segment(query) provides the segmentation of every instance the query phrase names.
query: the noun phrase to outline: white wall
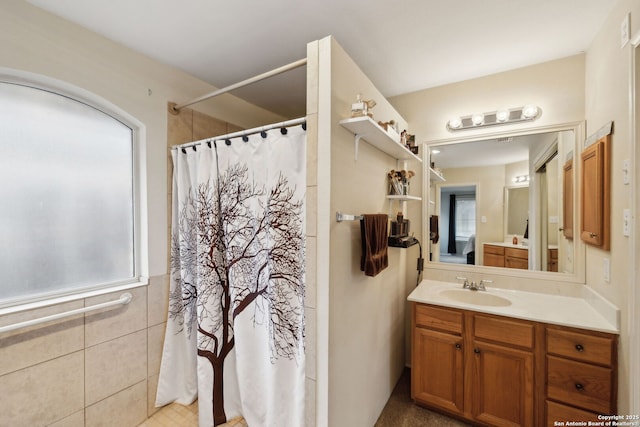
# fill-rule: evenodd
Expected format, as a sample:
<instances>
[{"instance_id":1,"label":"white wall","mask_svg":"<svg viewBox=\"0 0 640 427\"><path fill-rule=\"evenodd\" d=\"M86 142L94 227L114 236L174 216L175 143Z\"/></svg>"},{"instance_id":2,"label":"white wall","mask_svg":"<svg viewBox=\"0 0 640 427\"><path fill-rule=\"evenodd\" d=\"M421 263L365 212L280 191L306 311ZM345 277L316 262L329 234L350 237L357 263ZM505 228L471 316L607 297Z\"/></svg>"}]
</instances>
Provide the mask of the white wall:
<instances>
[{"instance_id":1,"label":"white wall","mask_svg":"<svg viewBox=\"0 0 640 427\"><path fill-rule=\"evenodd\" d=\"M406 249L389 248L389 267L374 277L365 276L360 270L361 239L359 221L337 222L332 219L329 226L330 250L329 265L320 268L329 268L328 327L328 374L329 386L328 405L330 426L369 427L374 424L388 399L404 366L404 336L406 301ZM330 77L320 89L320 93L330 93L330 104L318 112L331 128L329 138L319 140L319 145L330 144L330 214L335 218L335 211L352 214L397 212L397 205L391 209L386 199L388 170L397 169L396 160L364 142L360 143L358 160L354 160L354 135L337 123L342 119L350 117L350 107L359 92L364 99L375 99L378 105L373 109L374 119L385 121L393 119L406 129L404 121L339 45L332 39L323 39L324 51L321 61L330 61Z\"/></svg>"},{"instance_id":2,"label":"white wall","mask_svg":"<svg viewBox=\"0 0 640 427\"><path fill-rule=\"evenodd\" d=\"M640 17L640 3L636 0L620 0L614 8L595 38L586 54L586 101L585 116L587 123L587 135L591 134L610 121L614 121L614 132L612 137L611 238L611 250L607 252L591 247L587 248L587 283L607 298L620 307L622 311L621 343L619 349L619 364L618 413L624 414L633 412L631 405L631 387L637 387L640 378L632 378L631 365L638 366L638 360L631 360L631 334L636 333L634 339L638 340L638 315L635 315L635 326L630 323L638 310L631 298L631 287L637 287L637 279L633 272L633 265L639 261L631 258L632 240L622 234L622 213L625 208L632 209L632 195L638 190L632 185L624 185L622 181L622 164L625 159L633 159L635 141L631 140L629 100L630 84L631 56L632 47L629 43L621 49L620 42L620 25L626 14L631 13L631 34L637 33L639 29L637 22ZM610 259L611 267L611 282L604 282L602 266L604 257Z\"/></svg>"},{"instance_id":3,"label":"white wall","mask_svg":"<svg viewBox=\"0 0 640 427\"><path fill-rule=\"evenodd\" d=\"M85 29L18 0L9 0L0 2L0 67L34 73L57 79L85 90L103 98L141 121L145 127L147 143L148 206L149 218L148 236L150 276L166 273L167 247L166 168L166 118L168 102L183 102L216 89L185 73L152 60ZM255 107L230 95L196 106L207 114L243 127L248 127L279 121L281 117Z\"/></svg>"}]
</instances>

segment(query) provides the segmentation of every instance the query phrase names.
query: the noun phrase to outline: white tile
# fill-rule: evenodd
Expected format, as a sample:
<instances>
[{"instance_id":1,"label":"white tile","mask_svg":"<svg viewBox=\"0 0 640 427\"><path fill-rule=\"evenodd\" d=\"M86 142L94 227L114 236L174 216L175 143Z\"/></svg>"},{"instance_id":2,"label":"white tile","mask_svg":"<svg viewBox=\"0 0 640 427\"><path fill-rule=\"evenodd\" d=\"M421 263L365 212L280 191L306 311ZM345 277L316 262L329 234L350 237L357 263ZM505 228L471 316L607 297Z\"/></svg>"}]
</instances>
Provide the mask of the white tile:
<instances>
[{"instance_id":1,"label":"white tile","mask_svg":"<svg viewBox=\"0 0 640 427\"><path fill-rule=\"evenodd\" d=\"M307 378L305 381L305 427L315 427L316 423L316 381Z\"/></svg>"},{"instance_id":2,"label":"white tile","mask_svg":"<svg viewBox=\"0 0 640 427\"><path fill-rule=\"evenodd\" d=\"M305 277L305 299L304 303L306 307L316 308L316 294L317 272L316 268L317 258L317 249L316 251L317 237L307 236L306 239L306 245L305 250L306 254Z\"/></svg>"},{"instance_id":3,"label":"white tile","mask_svg":"<svg viewBox=\"0 0 640 427\"><path fill-rule=\"evenodd\" d=\"M71 415L59 421L52 423L46 427L85 427L85 412L86 411L82 410Z\"/></svg>"},{"instance_id":4,"label":"white tile","mask_svg":"<svg viewBox=\"0 0 640 427\"><path fill-rule=\"evenodd\" d=\"M146 286L127 290L134 296L128 304L115 306L91 312L85 314L85 344L87 348L146 328L147 324L146 316L147 314L147 297ZM116 292L85 299L86 306L90 306L115 300L119 298L125 292Z\"/></svg>"},{"instance_id":5,"label":"white tile","mask_svg":"<svg viewBox=\"0 0 640 427\"><path fill-rule=\"evenodd\" d=\"M86 349L85 399L86 405L90 405L120 391L146 379L147 375L147 329L100 344Z\"/></svg>"},{"instance_id":6,"label":"white tile","mask_svg":"<svg viewBox=\"0 0 640 427\"><path fill-rule=\"evenodd\" d=\"M160 410L160 408L156 407L155 404L158 383L159 381L159 374L154 375L149 375L147 382L147 416L149 417L153 414Z\"/></svg>"},{"instance_id":7,"label":"white tile","mask_svg":"<svg viewBox=\"0 0 640 427\"><path fill-rule=\"evenodd\" d=\"M40 426L47 425L60 420L83 409L83 364L84 360L83 351L68 355L14 372L0 377L0 426Z\"/></svg>"},{"instance_id":8,"label":"white tile","mask_svg":"<svg viewBox=\"0 0 640 427\"><path fill-rule=\"evenodd\" d=\"M151 326L166 322L168 315L169 289L169 275L165 274L165 275L151 277L149 282L148 289L148 326Z\"/></svg>"},{"instance_id":9,"label":"white tile","mask_svg":"<svg viewBox=\"0 0 640 427\"><path fill-rule=\"evenodd\" d=\"M143 422L147 417L147 385L146 381L142 381L86 408L86 427L121 427L136 426Z\"/></svg>"},{"instance_id":10,"label":"white tile","mask_svg":"<svg viewBox=\"0 0 640 427\"><path fill-rule=\"evenodd\" d=\"M49 360L84 349L84 318L81 314L75 316L5 333L0 335L0 375L15 371ZM83 308L83 301L75 301L67 303L3 316L0 320L0 326L2 326L77 309Z\"/></svg>"},{"instance_id":11,"label":"white tile","mask_svg":"<svg viewBox=\"0 0 640 427\"><path fill-rule=\"evenodd\" d=\"M317 236L317 186L307 186L306 191L306 236Z\"/></svg>"},{"instance_id":12,"label":"white tile","mask_svg":"<svg viewBox=\"0 0 640 427\"><path fill-rule=\"evenodd\" d=\"M162 323L148 328L148 375L159 374L162 355L165 332L166 327L166 323Z\"/></svg>"},{"instance_id":13,"label":"white tile","mask_svg":"<svg viewBox=\"0 0 640 427\"><path fill-rule=\"evenodd\" d=\"M316 328L316 310L305 306L305 375L309 378L316 380L316 356L317 348L316 343L317 339Z\"/></svg>"}]
</instances>

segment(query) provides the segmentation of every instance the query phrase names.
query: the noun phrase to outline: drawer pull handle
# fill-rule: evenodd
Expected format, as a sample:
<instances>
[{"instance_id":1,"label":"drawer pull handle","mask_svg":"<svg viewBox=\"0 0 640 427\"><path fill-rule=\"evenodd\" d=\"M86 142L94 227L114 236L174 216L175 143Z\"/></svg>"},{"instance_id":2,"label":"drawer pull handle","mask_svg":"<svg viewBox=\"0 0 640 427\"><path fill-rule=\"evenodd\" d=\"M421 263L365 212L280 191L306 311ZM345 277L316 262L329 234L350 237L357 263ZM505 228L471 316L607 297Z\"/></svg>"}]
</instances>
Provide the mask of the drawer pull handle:
<instances>
[{"instance_id":1,"label":"drawer pull handle","mask_svg":"<svg viewBox=\"0 0 640 427\"><path fill-rule=\"evenodd\" d=\"M584 386L580 383L577 383L576 382L575 387L578 391L582 391L584 390Z\"/></svg>"},{"instance_id":2,"label":"drawer pull handle","mask_svg":"<svg viewBox=\"0 0 640 427\"><path fill-rule=\"evenodd\" d=\"M455 346L455 348L459 350L460 348L461 350L461 345L460 343L456 343Z\"/></svg>"},{"instance_id":3,"label":"drawer pull handle","mask_svg":"<svg viewBox=\"0 0 640 427\"><path fill-rule=\"evenodd\" d=\"M578 344L576 345L575 346L575 347L578 352L582 352L584 351L584 347L582 345Z\"/></svg>"},{"instance_id":4,"label":"drawer pull handle","mask_svg":"<svg viewBox=\"0 0 640 427\"><path fill-rule=\"evenodd\" d=\"M476 348L474 349L474 353L479 354L480 353L480 349Z\"/></svg>"}]
</instances>

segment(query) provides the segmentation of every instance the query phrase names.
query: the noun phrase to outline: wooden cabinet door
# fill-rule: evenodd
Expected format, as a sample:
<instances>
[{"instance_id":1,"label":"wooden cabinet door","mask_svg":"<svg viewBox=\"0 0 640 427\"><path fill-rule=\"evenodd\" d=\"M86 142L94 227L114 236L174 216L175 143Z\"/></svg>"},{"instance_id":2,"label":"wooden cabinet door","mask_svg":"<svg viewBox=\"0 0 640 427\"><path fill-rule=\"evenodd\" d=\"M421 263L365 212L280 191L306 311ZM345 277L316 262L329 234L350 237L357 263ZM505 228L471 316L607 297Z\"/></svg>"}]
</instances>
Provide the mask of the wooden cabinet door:
<instances>
[{"instance_id":1,"label":"wooden cabinet door","mask_svg":"<svg viewBox=\"0 0 640 427\"><path fill-rule=\"evenodd\" d=\"M528 269L528 249L512 248L505 248L505 257L504 266L508 268Z\"/></svg>"},{"instance_id":2,"label":"wooden cabinet door","mask_svg":"<svg viewBox=\"0 0 640 427\"><path fill-rule=\"evenodd\" d=\"M534 426L534 408L533 353L492 344L475 341L473 348L473 376L472 380L473 388L470 394L473 417L479 421L494 426Z\"/></svg>"},{"instance_id":3,"label":"wooden cabinet door","mask_svg":"<svg viewBox=\"0 0 640 427\"><path fill-rule=\"evenodd\" d=\"M609 176L609 135L594 143L583 151L581 155L582 168L581 191L581 238L585 243L600 247L605 250L609 250L609 209L610 199Z\"/></svg>"},{"instance_id":4,"label":"wooden cabinet door","mask_svg":"<svg viewBox=\"0 0 640 427\"><path fill-rule=\"evenodd\" d=\"M505 267L504 248L499 246L484 244L483 247L483 264L486 266Z\"/></svg>"},{"instance_id":5,"label":"wooden cabinet door","mask_svg":"<svg viewBox=\"0 0 640 427\"><path fill-rule=\"evenodd\" d=\"M413 354L412 361L412 396L414 400L426 404L436 406L454 413L462 413L464 397L463 383L464 379L462 337L456 335L420 328L414 328Z\"/></svg>"}]
</instances>

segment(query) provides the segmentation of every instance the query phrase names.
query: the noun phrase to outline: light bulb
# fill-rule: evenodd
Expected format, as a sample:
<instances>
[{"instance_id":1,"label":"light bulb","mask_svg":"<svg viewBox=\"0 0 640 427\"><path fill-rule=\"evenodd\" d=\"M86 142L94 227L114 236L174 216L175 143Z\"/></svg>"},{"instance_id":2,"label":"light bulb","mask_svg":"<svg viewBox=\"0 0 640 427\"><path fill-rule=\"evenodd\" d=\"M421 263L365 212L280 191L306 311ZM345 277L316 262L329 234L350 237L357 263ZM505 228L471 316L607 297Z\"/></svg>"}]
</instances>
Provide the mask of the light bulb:
<instances>
[{"instance_id":1,"label":"light bulb","mask_svg":"<svg viewBox=\"0 0 640 427\"><path fill-rule=\"evenodd\" d=\"M473 125L478 126L484 123L484 115L482 114L473 114L471 118Z\"/></svg>"},{"instance_id":2,"label":"light bulb","mask_svg":"<svg viewBox=\"0 0 640 427\"><path fill-rule=\"evenodd\" d=\"M462 120L459 118L454 118L450 120L449 119L448 126L451 129L457 129L461 127L462 125Z\"/></svg>"},{"instance_id":3,"label":"light bulb","mask_svg":"<svg viewBox=\"0 0 640 427\"><path fill-rule=\"evenodd\" d=\"M500 110L496 112L496 120L499 122L504 122L507 120L508 120L510 114L508 110Z\"/></svg>"},{"instance_id":4,"label":"light bulb","mask_svg":"<svg viewBox=\"0 0 640 427\"><path fill-rule=\"evenodd\" d=\"M539 111L537 106L533 105L528 105L524 107L523 108L522 113L522 117L525 119L530 119L535 118L538 114Z\"/></svg>"}]
</instances>

